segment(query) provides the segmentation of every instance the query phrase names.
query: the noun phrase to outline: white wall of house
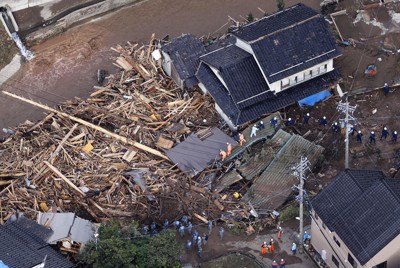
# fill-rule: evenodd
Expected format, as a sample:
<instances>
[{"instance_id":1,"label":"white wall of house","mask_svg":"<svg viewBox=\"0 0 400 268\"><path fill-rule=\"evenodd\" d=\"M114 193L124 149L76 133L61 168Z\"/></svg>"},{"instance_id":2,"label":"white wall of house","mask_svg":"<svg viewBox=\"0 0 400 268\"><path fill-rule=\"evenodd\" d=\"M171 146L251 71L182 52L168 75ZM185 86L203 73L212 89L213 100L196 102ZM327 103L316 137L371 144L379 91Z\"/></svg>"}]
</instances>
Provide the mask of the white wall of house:
<instances>
[{"instance_id":1,"label":"white wall of house","mask_svg":"<svg viewBox=\"0 0 400 268\"><path fill-rule=\"evenodd\" d=\"M198 86L201 90L203 93L204 94L208 94L207 87L206 89L205 85L200 82L198 85Z\"/></svg>"},{"instance_id":2,"label":"white wall of house","mask_svg":"<svg viewBox=\"0 0 400 268\"><path fill-rule=\"evenodd\" d=\"M400 255L397 253L400 252L400 234L384 248L373 257L369 262L362 266L341 239L335 232L330 230L325 226L320 218L314 214L311 226L311 242L317 252L321 254L324 250L326 253L326 258L325 262L332 268L338 267L343 268L346 267L351 268L354 266L350 263L349 254L353 258L357 268L371 268L385 261L387 261L388 268L397 268L400 264ZM339 267L334 263L332 256L339 262Z\"/></svg>"},{"instance_id":3,"label":"white wall of house","mask_svg":"<svg viewBox=\"0 0 400 268\"><path fill-rule=\"evenodd\" d=\"M220 74L219 70L212 66L208 65L211 69L213 72L224 86L225 86L226 90L228 88L224 80Z\"/></svg>"},{"instance_id":4,"label":"white wall of house","mask_svg":"<svg viewBox=\"0 0 400 268\"><path fill-rule=\"evenodd\" d=\"M273 83L269 84L270 89L276 93L278 93L289 88L297 85L309 80L333 70L333 59L329 60L302 71L292 75L284 79L277 81Z\"/></svg>"},{"instance_id":5,"label":"white wall of house","mask_svg":"<svg viewBox=\"0 0 400 268\"><path fill-rule=\"evenodd\" d=\"M218 105L219 104L215 103L215 108L216 110L227 124L228 124L229 128L234 131L235 130L237 129L233 122L231 120L223 111Z\"/></svg>"},{"instance_id":6,"label":"white wall of house","mask_svg":"<svg viewBox=\"0 0 400 268\"><path fill-rule=\"evenodd\" d=\"M171 76L171 69L172 61L169 55L163 51L161 51L162 53L163 59L162 63L162 67L165 73L169 76Z\"/></svg>"}]
</instances>

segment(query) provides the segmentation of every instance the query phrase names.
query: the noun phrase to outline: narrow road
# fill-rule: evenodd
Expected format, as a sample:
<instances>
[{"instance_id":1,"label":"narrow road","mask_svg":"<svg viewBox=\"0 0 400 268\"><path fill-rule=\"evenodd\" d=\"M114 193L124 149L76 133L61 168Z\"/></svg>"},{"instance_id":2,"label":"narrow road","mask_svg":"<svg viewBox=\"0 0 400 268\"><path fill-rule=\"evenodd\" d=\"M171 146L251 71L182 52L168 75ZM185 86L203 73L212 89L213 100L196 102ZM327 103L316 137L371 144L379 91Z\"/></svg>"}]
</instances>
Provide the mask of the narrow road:
<instances>
[{"instance_id":1,"label":"narrow road","mask_svg":"<svg viewBox=\"0 0 400 268\"><path fill-rule=\"evenodd\" d=\"M81 25L72 28L60 35L32 48L36 54L36 58L24 64L18 73L0 88L47 104L51 106L76 96L83 98L87 97L96 83L96 71L100 68L104 69L111 73L115 70L112 63L116 53L111 52L110 47L130 41L147 43L152 32L159 38L163 37L168 34L172 37L178 36L184 33L192 33L200 37L217 31L224 32L226 28L219 29L228 22L228 16L241 21L251 12L256 17L261 17L263 14L258 8L270 13L276 11L276 3L272 0L170 0L148 0L92 20ZM43 117L43 111L0 94L0 128L7 127L13 127L27 120L35 122ZM320 0L285 0L287 7L299 2L303 2L318 10Z\"/></svg>"}]
</instances>

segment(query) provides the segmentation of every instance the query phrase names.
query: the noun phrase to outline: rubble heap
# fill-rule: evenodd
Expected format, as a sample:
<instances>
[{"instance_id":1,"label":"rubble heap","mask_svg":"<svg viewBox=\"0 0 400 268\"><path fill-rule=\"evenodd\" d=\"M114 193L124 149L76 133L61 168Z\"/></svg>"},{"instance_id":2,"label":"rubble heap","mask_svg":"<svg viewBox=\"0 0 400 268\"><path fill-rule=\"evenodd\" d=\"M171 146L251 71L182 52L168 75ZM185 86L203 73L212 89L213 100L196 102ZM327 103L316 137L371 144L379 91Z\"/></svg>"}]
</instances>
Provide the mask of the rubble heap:
<instances>
[{"instance_id":1,"label":"rubble heap","mask_svg":"<svg viewBox=\"0 0 400 268\"><path fill-rule=\"evenodd\" d=\"M9 136L1 143L0 150L0 218L1 224L16 212L21 212L34 219L39 211L53 211L74 212L83 217L97 221L101 221L111 217L128 217L140 220L150 219L160 222L165 218L178 218L185 214L201 221L219 218L223 210L231 215L239 211L241 217L248 216L247 209L244 205L237 202L230 202L219 194L213 193L175 167L162 152L183 140L189 134L218 124L218 117L210 99L197 92L189 93L176 87L172 80L164 74L159 64L152 59L151 54L154 49L154 37L149 46L128 43L125 47L119 46L112 49L119 54L115 63L120 69L118 73L108 76L106 85L96 86L94 91L87 100L76 99L60 104L57 110L48 108L49 114L38 123L26 122L15 129L15 134ZM198 174L197 182L217 172L217 168Z\"/></svg>"}]
</instances>

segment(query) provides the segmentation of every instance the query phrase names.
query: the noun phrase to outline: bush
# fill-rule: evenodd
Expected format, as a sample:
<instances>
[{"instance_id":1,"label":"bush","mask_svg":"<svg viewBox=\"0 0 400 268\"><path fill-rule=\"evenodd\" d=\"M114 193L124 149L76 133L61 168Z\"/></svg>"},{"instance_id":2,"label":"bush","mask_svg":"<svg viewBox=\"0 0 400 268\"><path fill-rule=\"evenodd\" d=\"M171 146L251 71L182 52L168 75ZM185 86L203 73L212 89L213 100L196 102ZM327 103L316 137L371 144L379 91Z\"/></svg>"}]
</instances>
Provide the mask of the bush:
<instances>
[{"instance_id":1,"label":"bush","mask_svg":"<svg viewBox=\"0 0 400 268\"><path fill-rule=\"evenodd\" d=\"M183 247L175 240L175 231L169 231L163 232L156 236L144 236L139 233L136 223L132 223L127 226L122 226L121 223L113 220L104 224L99 228L98 239L87 243L82 252L79 258L86 264L91 267L98 268L119 267L123 268L127 267L161 267L170 268L181 267L179 260Z\"/></svg>"},{"instance_id":2,"label":"bush","mask_svg":"<svg viewBox=\"0 0 400 268\"><path fill-rule=\"evenodd\" d=\"M277 6L279 11L283 10L285 8L285 4L284 0L276 0Z\"/></svg>"},{"instance_id":3,"label":"bush","mask_svg":"<svg viewBox=\"0 0 400 268\"><path fill-rule=\"evenodd\" d=\"M281 213L279 217L280 221L285 221L293 219L299 216L299 207L297 203L293 203L284 209Z\"/></svg>"}]
</instances>

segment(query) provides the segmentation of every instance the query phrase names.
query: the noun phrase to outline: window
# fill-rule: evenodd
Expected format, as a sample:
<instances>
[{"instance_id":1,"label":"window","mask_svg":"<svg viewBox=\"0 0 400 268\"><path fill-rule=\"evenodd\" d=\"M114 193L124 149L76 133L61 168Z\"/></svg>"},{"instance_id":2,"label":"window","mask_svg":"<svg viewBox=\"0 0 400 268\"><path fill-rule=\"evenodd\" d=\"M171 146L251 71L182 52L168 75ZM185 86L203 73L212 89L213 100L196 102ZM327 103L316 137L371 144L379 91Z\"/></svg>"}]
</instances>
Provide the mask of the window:
<instances>
[{"instance_id":1,"label":"window","mask_svg":"<svg viewBox=\"0 0 400 268\"><path fill-rule=\"evenodd\" d=\"M322 66L320 66L319 71L321 73L325 73L327 70L327 64L326 64Z\"/></svg>"},{"instance_id":2,"label":"window","mask_svg":"<svg viewBox=\"0 0 400 268\"><path fill-rule=\"evenodd\" d=\"M335 267L339 267L339 262L335 256L333 254L332 256L332 262L337 266Z\"/></svg>"},{"instance_id":3,"label":"window","mask_svg":"<svg viewBox=\"0 0 400 268\"><path fill-rule=\"evenodd\" d=\"M305 79L307 79L311 78L312 74L312 70L308 70L310 71L306 71L305 74Z\"/></svg>"},{"instance_id":4,"label":"window","mask_svg":"<svg viewBox=\"0 0 400 268\"><path fill-rule=\"evenodd\" d=\"M318 222L319 218L318 215L315 213L314 212L315 217L315 221L316 219Z\"/></svg>"},{"instance_id":5,"label":"window","mask_svg":"<svg viewBox=\"0 0 400 268\"><path fill-rule=\"evenodd\" d=\"M323 223L322 227L323 225L323 229L326 229L326 225Z\"/></svg>"},{"instance_id":6,"label":"window","mask_svg":"<svg viewBox=\"0 0 400 268\"><path fill-rule=\"evenodd\" d=\"M387 261L383 262L374 267L375 268L387 268Z\"/></svg>"},{"instance_id":7,"label":"window","mask_svg":"<svg viewBox=\"0 0 400 268\"><path fill-rule=\"evenodd\" d=\"M289 86L290 82L291 81L287 78L283 79L281 81L281 87L284 88Z\"/></svg>"},{"instance_id":8,"label":"window","mask_svg":"<svg viewBox=\"0 0 400 268\"><path fill-rule=\"evenodd\" d=\"M301 75L297 76L297 81L299 82L304 80L304 74L299 74Z\"/></svg>"},{"instance_id":9,"label":"window","mask_svg":"<svg viewBox=\"0 0 400 268\"><path fill-rule=\"evenodd\" d=\"M348 253L348 258L347 256L348 261L352 266L354 268L358 267L357 266L357 264L354 259L350 253Z\"/></svg>"},{"instance_id":10,"label":"window","mask_svg":"<svg viewBox=\"0 0 400 268\"><path fill-rule=\"evenodd\" d=\"M334 235L333 238L333 239L340 248L341 244Z\"/></svg>"}]
</instances>

